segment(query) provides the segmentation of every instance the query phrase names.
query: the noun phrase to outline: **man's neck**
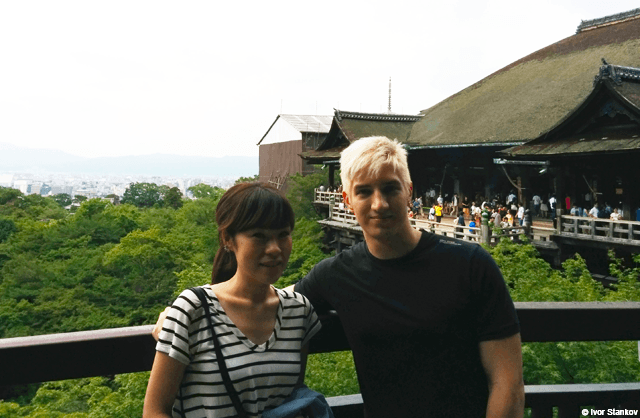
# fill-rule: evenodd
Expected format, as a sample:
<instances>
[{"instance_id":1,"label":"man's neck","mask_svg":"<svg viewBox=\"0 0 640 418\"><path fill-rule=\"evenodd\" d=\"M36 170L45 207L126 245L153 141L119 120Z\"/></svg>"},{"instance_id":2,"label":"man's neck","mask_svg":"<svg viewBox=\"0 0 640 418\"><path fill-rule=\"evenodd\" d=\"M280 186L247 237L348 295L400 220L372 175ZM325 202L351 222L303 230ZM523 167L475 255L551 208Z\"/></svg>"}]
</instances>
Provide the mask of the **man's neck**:
<instances>
[{"instance_id":1,"label":"man's neck","mask_svg":"<svg viewBox=\"0 0 640 418\"><path fill-rule=\"evenodd\" d=\"M418 244L423 233L411 227L403 232L381 237L372 237L365 233L365 240L370 253L375 257L379 259L392 259L401 257L407 254L415 248Z\"/></svg>"}]
</instances>

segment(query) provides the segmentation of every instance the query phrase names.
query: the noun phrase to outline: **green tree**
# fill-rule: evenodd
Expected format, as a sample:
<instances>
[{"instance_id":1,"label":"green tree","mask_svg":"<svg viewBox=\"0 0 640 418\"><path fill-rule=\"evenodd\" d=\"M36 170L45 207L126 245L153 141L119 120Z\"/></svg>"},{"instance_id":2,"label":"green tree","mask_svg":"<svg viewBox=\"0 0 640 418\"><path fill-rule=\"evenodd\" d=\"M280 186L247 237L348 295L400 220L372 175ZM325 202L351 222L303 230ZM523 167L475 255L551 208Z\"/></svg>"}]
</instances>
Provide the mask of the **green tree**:
<instances>
[{"instance_id":1,"label":"green tree","mask_svg":"<svg viewBox=\"0 0 640 418\"><path fill-rule=\"evenodd\" d=\"M171 187L167 192L164 197L164 204L168 207L170 207L174 209L178 209L184 205L182 199L183 195L178 187Z\"/></svg>"},{"instance_id":2,"label":"green tree","mask_svg":"<svg viewBox=\"0 0 640 418\"><path fill-rule=\"evenodd\" d=\"M73 201L70 195L66 193L61 193L53 196L53 199L62 207L70 206Z\"/></svg>"},{"instance_id":3,"label":"green tree","mask_svg":"<svg viewBox=\"0 0 640 418\"><path fill-rule=\"evenodd\" d=\"M0 187L0 205L6 205L14 201L20 196L24 196L23 193L16 189L4 187Z\"/></svg>"},{"instance_id":4,"label":"green tree","mask_svg":"<svg viewBox=\"0 0 640 418\"><path fill-rule=\"evenodd\" d=\"M313 205L314 195L314 189L320 185L328 183L328 171L325 169L320 172L304 176L300 174L295 174L289 178L286 196L291 204L297 219L301 218L314 219L319 219L319 216L316 212Z\"/></svg>"},{"instance_id":5,"label":"green tree","mask_svg":"<svg viewBox=\"0 0 640 418\"><path fill-rule=\"evenodd\" d=\"M188 189L193 195L197 199L209 197L218 200L224 194L225 190L221 188L216 186L211 186L203 183L197 184L199 185L192 186Z\"/></svg>"},{"instance_id":6,"label":"green tree","mask_svg":"<svg viewBox=\"0 0 640 418\"><path fill-rule=\"evenodd\" d=\"M75 195L73 199L73 203L81 203L89 199L85 196L81 195Z\"/></svg>"},{"instance_id":7,"label":"green tree","mask_svg":"<svg viewBox=\"0 0 640 418\"><path fill-rule=\"evenodd\" d=\"M141 208L157 206L162 206L163 196L163 189L159 186L153 183L131 183L123 195L121 202L124 203L128 203Z\"/></svg>"},{"instance_id":8,"label":"green tree","mask_svg":"<svg viewBox=\"0 0 640 418\"><path fill-rule=\"evenodd\" d=\"M15 222L10 219L6 219L0 218L0 243L8 239L9 236L17 230L16 225L15 227Z\"/></svg>"},{"instance_id":9,"label":"green tree","mask_svg":"<svg viewBox=\"0 0 640 418\"><path fill-rule=\"evenodd\" d=\"M254 182L259 180L259 176L257 173L256 175L248 177L240 177L236 180L234 184L237 184L247 182Z\"/></svg>"}]
</instances>

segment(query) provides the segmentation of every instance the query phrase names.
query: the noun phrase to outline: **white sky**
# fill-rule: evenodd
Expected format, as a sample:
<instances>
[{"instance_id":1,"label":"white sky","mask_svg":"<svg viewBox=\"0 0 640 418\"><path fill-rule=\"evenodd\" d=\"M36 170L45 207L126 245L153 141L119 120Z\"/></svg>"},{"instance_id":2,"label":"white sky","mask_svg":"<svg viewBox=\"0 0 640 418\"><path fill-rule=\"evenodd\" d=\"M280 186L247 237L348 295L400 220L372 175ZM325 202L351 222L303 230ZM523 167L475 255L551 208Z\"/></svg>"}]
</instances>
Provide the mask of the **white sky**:
<instances>
[{"instance_id":1,"label":"white sky","mask_svg":"<svg viewBox=\"0 0 640 418\"><path fill-rule=\"evenodd\" d=\"M60 150L87 157L164 153L205 156L258 155L257 143L279 113L332 115L334 109L369 112L386 112L389 80L392 76L392 110L397 113L416 114L523 56L574 34L580 21L635 9L640 3L631 1L539 0L531 3L506 0L390 1L386 0L246 1L52 1L0 0L0 143Z\"/></svg>"}]
</instances>

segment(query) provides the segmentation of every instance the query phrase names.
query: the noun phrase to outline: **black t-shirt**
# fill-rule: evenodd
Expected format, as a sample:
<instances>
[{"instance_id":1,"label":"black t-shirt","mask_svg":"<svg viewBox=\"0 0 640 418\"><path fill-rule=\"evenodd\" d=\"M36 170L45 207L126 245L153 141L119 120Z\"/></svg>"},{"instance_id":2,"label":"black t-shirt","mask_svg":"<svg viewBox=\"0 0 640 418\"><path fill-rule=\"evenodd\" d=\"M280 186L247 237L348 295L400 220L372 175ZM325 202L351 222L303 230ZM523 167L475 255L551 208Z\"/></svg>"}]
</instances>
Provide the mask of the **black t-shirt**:
<instances>
[{"instance_id":1,"label":"black t-shirt","mask_svg":"<svg viewBox=\"0 0 640 418\"><path fill-rule=\"evenodd\" d=\"M372 256L364 242L316 265L306 277L296 284L295 290L307 296L317 311L337 310L354 355L361 390L368 418L411 417L481 417L485 415L488 393L487 381L480 361L478 342L504 338L520 332L514 307L499 269L489 254L479 246L424 232L419 243L409 254L397 259L381 260Z\"/></svg>"}]
</instances>

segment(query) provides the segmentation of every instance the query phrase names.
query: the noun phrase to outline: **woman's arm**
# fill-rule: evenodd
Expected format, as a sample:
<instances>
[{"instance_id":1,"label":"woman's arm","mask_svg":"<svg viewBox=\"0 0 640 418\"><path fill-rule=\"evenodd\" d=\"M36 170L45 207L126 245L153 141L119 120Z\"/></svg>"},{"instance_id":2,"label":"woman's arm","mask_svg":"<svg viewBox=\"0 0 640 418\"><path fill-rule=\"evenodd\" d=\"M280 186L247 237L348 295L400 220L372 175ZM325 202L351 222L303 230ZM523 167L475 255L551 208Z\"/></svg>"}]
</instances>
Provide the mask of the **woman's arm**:
<instances>
[{"instance_id":1,"label":"woman's arm","mask_svg":"<svg viewBox=\"0 0 640 418\"><path fill-rule=\"evenodd\" d=\"M301 348L300 367L300 373L299 378L297 384L299 386L303 384L304 384L304 382L306 367L307 360L309 349L309 344L307 343Z\"/></svg>"},{"instance_id":2,"label":"woman's arm","mask_svg":"<svg viewBox=\"0 0 640 418\"><path fill-rule=\"evenodd\" d=\"M158 351L155 357L144 401L143 418L172 417L172 407L182 380L186 366L178 361L170 357L166 354Z\"/></svg>"}]
</instances>

